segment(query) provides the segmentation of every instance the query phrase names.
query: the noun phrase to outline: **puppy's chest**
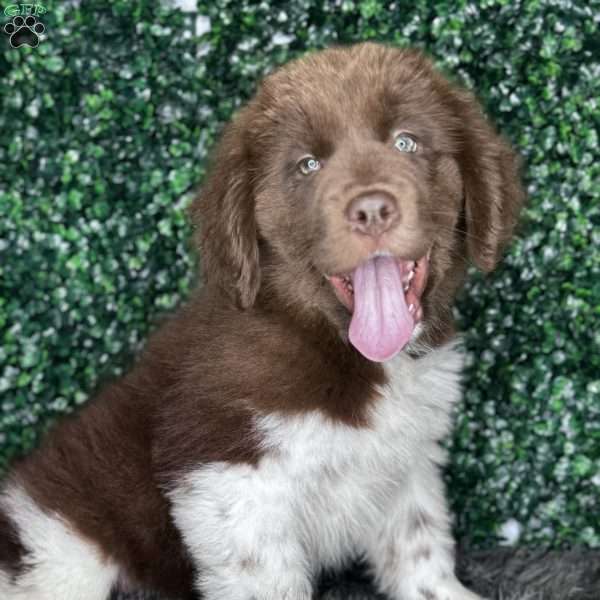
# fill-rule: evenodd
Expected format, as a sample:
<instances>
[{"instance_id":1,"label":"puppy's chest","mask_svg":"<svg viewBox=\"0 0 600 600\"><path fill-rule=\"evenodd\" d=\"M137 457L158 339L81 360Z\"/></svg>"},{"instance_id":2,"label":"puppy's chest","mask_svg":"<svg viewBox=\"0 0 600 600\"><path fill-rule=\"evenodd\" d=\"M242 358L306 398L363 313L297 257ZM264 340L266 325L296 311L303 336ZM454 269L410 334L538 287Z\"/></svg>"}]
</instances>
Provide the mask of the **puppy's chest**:
<instances>
[{"instance_id":1,"label":"puppy's chest","mask_svg":"<svg viewBox=\"0 0 600 600\"><path fill-rule=\"evenodd\" d=\"M209 530L216 531L247 532L249 527L263 528L274 523L312 548L312 555L322 564L333 564L343 553L359 546L360 540L381 522L417 462L428 457L439 461L438 442L449 430L451 404L459 398L458 376L460 357L451 349L434 359L414 361L405 357L399 358L390 367L388 381L372 404L367 425L363 427L351 427L335 421L316 410L294 416L271 414L256 417L255 425L261 439L262 456L257 465L215 463L203 466L188 475L173 495L176 508L176 519L185 532L190 522L202 524L202 536Z\"/></svg>"},{"instance_id":2,"label":"puppy's chest","mask_svg":"<svg viewBox=\"0 0 600 600\"><path fill-rule=\"evenodd\" d=\"M418 362L402 355L386 367L388 383L380 388L369 409L367 421L364 426L354 427L337 422L316 411L301 416L287 417L273 415L257 419L257 426L264 437L263 446L267 449L264 468L281 468L281 475L309 481L320 474L322 487L328 486L327 474L342 473L347 481L356 479L359 486L367 478L382 479L394 473L401 476L413 462L414 456L428 446L437 443L449 432L452 407L460 397L459 375L461 359L454 349L443 349L431 354L439 354L437 362L431 356Z\"/></svg>"},{"instance_id":3,"label":"puppy's chest","mask_svg":"<svg viewBox=\"0 0 600 600\"><path fill-rule=\"evenodd\" d=\"M278 423L276 436L267 436L268 442L275 442L272 454L267 455L261 465L266 483L273 489L286 489L289 493L284 501L302 522L303 530L313 532L317 527L325 530L331 529L338 538L346 530L348 523L367 523L378 516L401 483L417 445L416 437L406 427L406 421L397 415L393 422L377 423L368 428L356 429L333 424L319 415L312 415L291 423ZM382 399L381 404L391 402L391 399ZM281 436L286 439L272 440Z\"/></svg>"},{"instance_id":4,"label":"puppy's chest","mask_svg":"<svg viewBox=\"0 0 600 600\"><path fill-rule=\"evenodd\" d=\"M386 388L373 405L368 423L361 427L353 427L336 423L319 413L290 418L272 417L262 419L258 426L263 430L265 447L269 448L259 468L273 485L278 480L296 495L290 500L318 512L320 506L330 516L336 507L349 513L360 512L360 506L368 503L372 496L383 500L401 483L415 455L430 438L428 427L423 427L428 411L409 398L398 397L395 388Z\"/></svg>"},{"instance_id":5,"label":"puppy's chest","mask_svg":"<svg viewBox=\"0 0 600 600\"><path fill-rule=\"evenodd\" d=\"M373 520L381 519L405 483L410 470L423 458L439 461L440 457L438 441L449 432L451 407L459 397L458 373L460 361L441 352L438 364L429 360L422 362L401 357L388 366L388 384L379 390L379 397L372 403L367 425L363 427L352 427L335 422L316 412L293 418L272 416L258 420L267 452L258 469L269 487L288 490L285 502L305 521L304 526L309 532L313 525L310 520L319 528L332 528L332 536L339 539L341 530L350 538L362 535L360 523L367 529Z\"/></svg>"}]
</instances>

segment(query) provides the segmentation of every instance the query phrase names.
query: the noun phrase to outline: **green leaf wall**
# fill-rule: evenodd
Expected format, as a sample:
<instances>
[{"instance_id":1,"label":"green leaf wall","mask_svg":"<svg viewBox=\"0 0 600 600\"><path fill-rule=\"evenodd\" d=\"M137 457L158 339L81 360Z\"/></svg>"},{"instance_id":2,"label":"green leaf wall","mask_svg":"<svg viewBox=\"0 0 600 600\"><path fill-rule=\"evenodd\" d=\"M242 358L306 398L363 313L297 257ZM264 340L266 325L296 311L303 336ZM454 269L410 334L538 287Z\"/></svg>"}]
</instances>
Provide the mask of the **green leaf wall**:
<instances>
[{"instance_id":1,"label":"green leaf wall","mask_svg":"<svg viewBox=\"0 0 600 600\"><path fill-rule=\"evenodd\" d=\"M458 413L448 481L460 535L479 545L494 544L505 522L518 521L524 542L600 546L600 174L598 144L600 80L599 3L558 0L487 1L267 1L199 0L197 13L184 12L167 3L93 0L46 4L46 34L38 48L11 48L3 31L0 35L0 468L5 471L9 460L30 448L52 421L83 403L102 380L121 373L159 315L177 305L192 286L194 258L190 255L184 209L202 176L206 154L231 112L252 94L261 75L308 50L367 39L423 48L452 76L475 89L491 116L522 153L530 198L520 234L501 269L488 278L474 273L459 306L468 354L465 400Z\"/></svg>"}]
</instances>

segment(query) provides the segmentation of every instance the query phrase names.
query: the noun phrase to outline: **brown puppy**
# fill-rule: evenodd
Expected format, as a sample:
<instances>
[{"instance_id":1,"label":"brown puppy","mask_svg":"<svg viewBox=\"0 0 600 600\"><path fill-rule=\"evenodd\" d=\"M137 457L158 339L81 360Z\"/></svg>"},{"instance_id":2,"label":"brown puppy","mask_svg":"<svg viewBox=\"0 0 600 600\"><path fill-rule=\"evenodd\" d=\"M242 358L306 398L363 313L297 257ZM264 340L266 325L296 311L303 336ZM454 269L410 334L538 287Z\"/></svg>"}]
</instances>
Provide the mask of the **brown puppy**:
<instances>
[{"instance_id":1,"label":"brown puppy","mask_svg":"<svg viewBox=\"0 0 600 600\"><path fill-rule=\"evenodd\" d=\"M136 366L70 419L57 426L40 449L15 467L0 494L0 597L9 600L104 600L116 583L126 581L181 597L230 600L309 599L317 572L363 556L371 566L378 587L396 600L465 600L477 598L455 579L452 539L439 466L445 459L438 441L449 432L451 406L459 399L460 353L453 344L452 304L469 260L485 271L494 269L511 234L523 199L514 154L489 125L472 95L445 80L419 52L363 44L311 54L278 70L264 81L257 94L225 130L204 190L192 207L206 284L153 336Z\"/></svg>"}]
</instances>

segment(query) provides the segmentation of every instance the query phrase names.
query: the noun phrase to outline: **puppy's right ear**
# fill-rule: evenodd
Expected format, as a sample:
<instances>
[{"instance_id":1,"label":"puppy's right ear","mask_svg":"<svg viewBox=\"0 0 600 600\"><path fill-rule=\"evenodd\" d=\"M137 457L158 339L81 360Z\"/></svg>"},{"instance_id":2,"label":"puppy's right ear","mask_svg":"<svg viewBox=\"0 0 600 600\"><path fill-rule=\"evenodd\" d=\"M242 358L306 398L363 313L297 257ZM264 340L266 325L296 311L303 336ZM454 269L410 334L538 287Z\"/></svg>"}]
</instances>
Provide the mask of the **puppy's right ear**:
<instances>
[{"instance_id":1,"label":"puppy's right ear","mask_svg":"<svg viewBox=\"0 0 600 600\"><path fill-rule=\"evenodd\" d=\"M252 186L250 180L248 155L244 135L247 130L248 109L244 109L225 129L209 170L207 178L198 198L191 205L190 214L196 230L195 239L200 251L200 256L205 282L210 285L217 285L230 296L239 307L245 309L253 304L260 285L259 255Z\"/></svg>"}]
</instances>

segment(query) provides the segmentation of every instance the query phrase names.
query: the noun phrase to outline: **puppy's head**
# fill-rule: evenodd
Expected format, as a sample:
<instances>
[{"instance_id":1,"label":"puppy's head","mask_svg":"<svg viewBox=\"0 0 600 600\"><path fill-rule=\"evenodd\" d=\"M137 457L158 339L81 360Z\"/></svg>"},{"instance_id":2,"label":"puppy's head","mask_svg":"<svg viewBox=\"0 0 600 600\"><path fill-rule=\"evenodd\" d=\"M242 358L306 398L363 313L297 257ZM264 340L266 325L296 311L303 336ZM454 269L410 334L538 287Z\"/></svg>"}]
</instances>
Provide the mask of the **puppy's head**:
<instances>
[{"instance_id":1,"label":"puppy's head","mask_svg":"<svg viewBox=\"0 0 600 600\"><path fill-rule=\"evenodd\" d=\"M191 210L201 227L199 237L206 281L226 291L244 309L254 304L259 290L265 298L276 298L282 309L303 306L324 313L365 357L380 362L396 354L419 335L430 344L445 338L452 327L451 304L464 275L468 257L480 270L494 269L512 232L523 197L515 155L486 120L472 94L448 82L421 53L362 43L348 48L330 49L292 62L266 78L256 96L226 128L203 193Z\"/></svg>"}]
</instances>

